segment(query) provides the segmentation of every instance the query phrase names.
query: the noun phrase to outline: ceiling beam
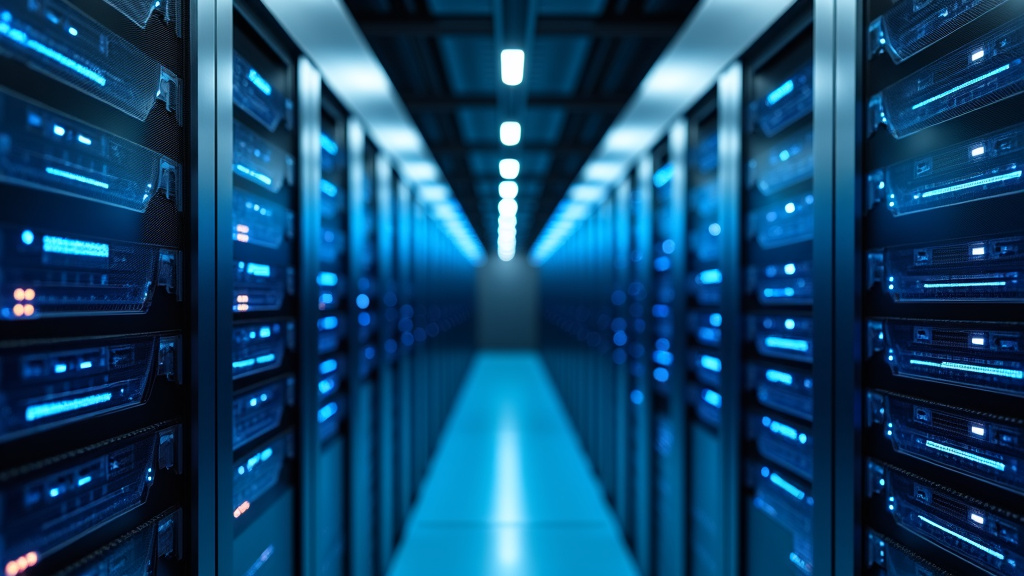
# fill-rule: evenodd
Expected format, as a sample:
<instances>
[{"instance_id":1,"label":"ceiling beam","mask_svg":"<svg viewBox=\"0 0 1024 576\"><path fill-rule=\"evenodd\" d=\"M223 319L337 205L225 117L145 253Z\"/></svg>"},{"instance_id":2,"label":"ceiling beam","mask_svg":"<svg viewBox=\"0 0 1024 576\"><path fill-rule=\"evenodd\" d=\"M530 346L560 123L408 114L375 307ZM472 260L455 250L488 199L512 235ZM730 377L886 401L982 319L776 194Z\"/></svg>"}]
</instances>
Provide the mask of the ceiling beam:
<instances>
[{"instance_id":1,"label":"ceiling beam","mask_svg":"<svg viewBox=\"0 0 1024 576\"><path fill-rule=\"evenodd\" d=\"M435 155L444 155L455 154L462 155L476 152L499 153L512 157L522 153L547 153L580 154L589 155L595 148L591 145L565 145L557 143L549 144L535 144L523 143L513 147L502 146L498 143L488 144L473 144L449 142L441 144L427 144Z\"/></svg>"},{"instance_id":2,"label":"ceiling beam","mask_svg":"<svg viewBox=\"0 0 1024 576\"><path fill-rule=\"evenodd\" d=\"M530 108L571 108L571 112L590 113L617 114L627 102L630 95L619 95L605 96L589 95L582 97L551 95L529 95L528 100ZM442 114L453 113L459 109L488 107L493 108L497 106L497 100L494 96L484 95L443 97L432 96L424 97L408 97L403 100L411 113L431 113Z\"/></svg>"},{"instance_id":3,"label":"ceiling beam","mask_svg":"<svg viewBox=\"0 0 1024 576\"><path fill-rule=\"evenodd\" d=\"M661 17L591 18L559 17L539 17L536 23L535 35L584 35L598 37L670 38L678 31L682 20ZM372 39L394 37L458 35L494 35L493 20L489 17L449 17L439 18L359 15L357 19L365 36Z\"/></svg>"}]
</instances>

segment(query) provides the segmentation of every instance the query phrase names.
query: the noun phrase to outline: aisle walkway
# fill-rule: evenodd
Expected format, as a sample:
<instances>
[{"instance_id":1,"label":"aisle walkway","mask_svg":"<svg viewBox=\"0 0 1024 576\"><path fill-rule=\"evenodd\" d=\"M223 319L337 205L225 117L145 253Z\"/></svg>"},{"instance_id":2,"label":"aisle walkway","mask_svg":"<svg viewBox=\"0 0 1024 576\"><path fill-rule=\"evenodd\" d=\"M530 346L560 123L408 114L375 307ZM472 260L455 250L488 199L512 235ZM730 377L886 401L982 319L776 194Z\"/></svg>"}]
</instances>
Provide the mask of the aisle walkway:
<instances>
[{"instance_id":1,"label":"aisle walkway","mask_svg":"<svg viewBox=\"0 0 1024 576\"><path fill-rule=\"evenodd\" d=\"M638 572L542 362L538 354L525 352L483 352L477 356L439 444L432 467L421 488L420 498L388 574L392 576L635 576Z\"/></svg>"}]
</instances>

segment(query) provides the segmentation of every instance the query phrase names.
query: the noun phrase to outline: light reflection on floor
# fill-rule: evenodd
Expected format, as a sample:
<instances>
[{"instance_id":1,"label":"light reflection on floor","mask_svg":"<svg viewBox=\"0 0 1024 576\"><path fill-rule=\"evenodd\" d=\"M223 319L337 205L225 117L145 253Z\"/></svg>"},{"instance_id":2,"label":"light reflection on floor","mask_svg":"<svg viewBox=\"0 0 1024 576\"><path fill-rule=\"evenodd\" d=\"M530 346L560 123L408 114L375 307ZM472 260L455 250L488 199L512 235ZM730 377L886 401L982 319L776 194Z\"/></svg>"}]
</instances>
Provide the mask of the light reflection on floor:
<instances>
[{"instance_id":1,"label":"light reflection on floor","mask_svg":"<svg viewBox=\"0 0 1024 576\"><path fill-rule=\"evenodd\" d=\"M639 573L575 436L537 353L487 352L479 354L439 444L438 450L390 570L388 576L633 576Z\"/></svg>"}]
</instances>

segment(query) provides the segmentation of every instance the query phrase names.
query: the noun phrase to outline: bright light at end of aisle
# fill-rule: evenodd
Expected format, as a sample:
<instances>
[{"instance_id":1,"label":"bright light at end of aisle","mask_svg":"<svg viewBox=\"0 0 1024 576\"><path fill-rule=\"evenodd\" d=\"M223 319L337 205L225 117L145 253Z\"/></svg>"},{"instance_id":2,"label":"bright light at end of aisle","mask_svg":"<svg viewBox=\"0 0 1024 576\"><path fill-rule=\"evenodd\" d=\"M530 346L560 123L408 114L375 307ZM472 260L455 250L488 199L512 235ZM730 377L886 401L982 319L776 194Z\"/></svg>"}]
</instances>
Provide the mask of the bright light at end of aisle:
<instances>
[{"instance_id":1,"label":"bright light at end of aisle","mask_svg":"<svg viewBox=\"0 0 1024 576\"><path fill-rule=\"evenodd\" d=\"M500 160L499 165L499 173L502 178L506 180L513 180L518 177L520 170L520 164L518 160L509 158Z\"/></svg>"},{"instance_id":2,"label":"bright light at end of aisle","mask_svg":"<svg viewBox=\"0 0 1024 576\"><path fill-rule=\"evenodd\" d=\"M513 121L505 121L500 126L499 133L500 141L506 146L514 146L520 143L521 135L521 126L519 122Z\"/></svg>"},{"instance_id":3,"label":"bright light at end of aisle","mask_svg":"<svg viewBox=\"0 0 1024 576\"><path fill-rule=\"evenodd\" d=\"M500 216L516 216L518 209L518 203L513 199L504 199L498 202L498 211Z\"/></svg>"},{"instance_id":4,"label":"bright light at end of aisle","mask_svg":"<svg viewBox=\"0 0 1024 576\"><path fill-rule=\"evenodd\" d=\"M500 58L501 64L501 75L503 83L512 86L516 86L522 83L524 75L525 52L520 49L506 49L501 52Z\"/></svg>"},{"instance_id":5,"label":"bright light at end of aisle","mask_svg":"<svg viewBox=\"0 0 1024 576\"><path fill-rule=\"evenodd\" d=\"M509 180L504 180L499 185L499 196L503 199L514 199L517 197L519 189L518 185L515 181Z\"/></svg>"}]
</instances>

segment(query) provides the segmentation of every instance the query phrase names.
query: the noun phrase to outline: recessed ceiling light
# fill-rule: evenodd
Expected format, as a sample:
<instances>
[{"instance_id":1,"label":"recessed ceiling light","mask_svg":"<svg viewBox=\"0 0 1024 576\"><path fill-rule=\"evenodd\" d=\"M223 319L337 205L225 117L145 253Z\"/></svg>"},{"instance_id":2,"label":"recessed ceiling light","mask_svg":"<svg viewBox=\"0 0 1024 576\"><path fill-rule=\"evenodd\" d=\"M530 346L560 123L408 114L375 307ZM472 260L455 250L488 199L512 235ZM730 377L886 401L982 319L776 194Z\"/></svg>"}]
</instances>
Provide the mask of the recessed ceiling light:
<instances>
[{"instance_id":1,"label":"recessed ceiling light","mask_svg":"<svg viewBox=\"0 0 1024 576\"><path fill-rule=\"evenodd\" d=\"M508 121L501 123L499 133L500 141L507 146L514 146L520 143L521 137L521 126L519 122L513 121Z\"/></svg>"},{"instance_id":2,"label":"recessed ceiling light","mask_svg":"<svg viewBox=\"0 0 1024 576\"><path fill-rule=\"evenodd\" d=\"M509 180L505 180L500 183L498 189L500 197L504 199L513 199L517 197L519 189L518 185L515 181Z\"/></svg>"},{"instance_id":3,"label":"recessed ceiling light","mask_svg":"<svg viewBox=\"0 0 1024 576\"><path fill-rule=\"evenodd\" d=\"M512 86L516 86L522 83L524 75L525 52L520 49L506 49L501 51L501 71L502 81L506 84Z\"/></svg>"},{"instance_id":4,"label":"recessed ceiling light","mask_svg":"<svg viewBox=\"0 0 1024 576\"><path fill-rule=\"evenodd\" d=\"M498 204L498 210L499 214L503 216L516 215L518 210L518 206L517 202L513 199L502 199Z\"/></svg>"},{"instance_id":5,"label":"recessed ceiling light","mask_svg":"<svg viewBox=\"0 0 1024 576\"><path fill-rule=\"evenodd\" d=\"M499 173L504 180L513 180L518 177L520 170L520 164L518 160L506 158L500 161L499 164Z\"/></svg>"}]
</instances>

